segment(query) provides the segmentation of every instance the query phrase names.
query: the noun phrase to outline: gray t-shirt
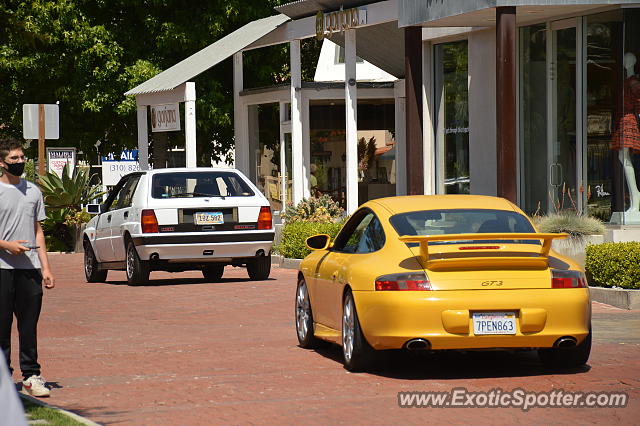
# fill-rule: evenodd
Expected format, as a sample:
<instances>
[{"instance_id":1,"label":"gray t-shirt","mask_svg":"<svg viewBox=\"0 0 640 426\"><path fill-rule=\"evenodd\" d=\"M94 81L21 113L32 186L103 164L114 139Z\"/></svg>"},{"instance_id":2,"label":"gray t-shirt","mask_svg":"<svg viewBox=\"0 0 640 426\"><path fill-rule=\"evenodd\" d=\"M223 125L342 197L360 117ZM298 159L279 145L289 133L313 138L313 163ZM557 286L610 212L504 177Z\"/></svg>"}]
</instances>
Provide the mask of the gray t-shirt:
<instances>
[{"instance_id":1,"label":"gray t-shirt","mask_svg":"<svg viewBox=\"0 0 640 426\"><path fill-rule=\"evenodd\" d=\"M40 189L34 183L21 179L18 185L7 184L0 182L0 239L5 241L26 240L30 244L35 245L35 221L41 221L46 218L43 199ZM0 269L39 269L41 265L36 250L31 250L19 255L14 255L5 250L0 250Z\"/></svg>"}]
</instances>

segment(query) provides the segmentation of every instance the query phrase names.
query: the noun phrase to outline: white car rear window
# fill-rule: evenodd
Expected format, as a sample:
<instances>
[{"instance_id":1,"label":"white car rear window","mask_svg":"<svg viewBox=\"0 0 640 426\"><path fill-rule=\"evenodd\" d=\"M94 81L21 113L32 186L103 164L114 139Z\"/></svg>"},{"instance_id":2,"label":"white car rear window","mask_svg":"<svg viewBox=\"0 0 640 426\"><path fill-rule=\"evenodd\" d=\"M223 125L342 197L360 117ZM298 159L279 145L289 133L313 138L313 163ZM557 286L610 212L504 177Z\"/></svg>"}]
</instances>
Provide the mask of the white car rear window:
<instances>
[{"instance_id":1,"label":"white car rear window","mask_svg":"<svg viewBox=\"0 0 640 426\"><path fill-rule=\"evenodd\" d=\"M221 197L245 197L255 195L253 190L249 186L240 176L233 172L221 171L207 171L199 172L195 171L193 172L175 172L154 174L152 180L151 194L153 198L188 198Z\"/></svg>"}]
</instances>

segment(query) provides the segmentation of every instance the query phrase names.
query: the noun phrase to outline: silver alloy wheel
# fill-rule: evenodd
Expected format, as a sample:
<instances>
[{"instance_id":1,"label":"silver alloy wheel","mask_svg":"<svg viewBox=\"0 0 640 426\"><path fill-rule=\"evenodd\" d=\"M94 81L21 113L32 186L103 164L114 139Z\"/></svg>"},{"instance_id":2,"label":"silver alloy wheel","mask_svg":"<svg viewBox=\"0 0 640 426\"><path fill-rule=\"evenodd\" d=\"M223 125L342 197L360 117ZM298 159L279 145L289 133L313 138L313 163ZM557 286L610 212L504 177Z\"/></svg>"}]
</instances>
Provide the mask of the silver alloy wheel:
<instances>
[{"instance_id":1,"label":"silver alloy wheel","mask_svg":"<svg viewBox=\"0 0 640 426\"><path fill-rule=\"evenodd\" d=\"M355 321L354 316L353 301L350 295L348 295L344 304L342 324L342 343L345 360L349 363L352 357L355 332Z\"/></svg>"},{"instance_id":2,"label":"silver alloy wheel","mask_svg":"<svg viewBox=\"0 0 640 426\"><path fill-rule=\"evenodd\" d=\"M300 340L304 340L306 338L309 331L308 325L308 321L310 317L310 306L307 288L306 289L306 284L302 283L298 288L296 299L296 325L298 336Z\"/></svg>"},{"instance_id":3,"label":"silver alloy wheel","mask_svg":"<svg viewBox=\"0 0 640 426\"><path fill-rule=\"evenodd\" d=\"M134 273L136 258L135 249L130 245L129 244L127 251L126 269L127 277L132 280Z\"/></svg>"}]
</instances>

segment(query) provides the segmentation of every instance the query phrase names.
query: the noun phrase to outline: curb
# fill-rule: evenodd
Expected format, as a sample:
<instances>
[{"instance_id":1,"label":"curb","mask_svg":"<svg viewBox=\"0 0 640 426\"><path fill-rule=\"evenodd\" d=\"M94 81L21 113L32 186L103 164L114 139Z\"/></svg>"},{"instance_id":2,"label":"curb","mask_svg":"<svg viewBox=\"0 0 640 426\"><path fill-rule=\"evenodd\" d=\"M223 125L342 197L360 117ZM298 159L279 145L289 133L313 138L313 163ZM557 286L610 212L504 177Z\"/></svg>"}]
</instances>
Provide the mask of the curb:
<instances>
[{"instance_id":1,"label":"curb","mask_svg":"<svg viewBox=\"0 0 640 426\"><path fill-rule=\"evenodd\" d=\"M589 287L590 294L592 299L593 300L617 307L622 309L633 310L640 310L640 290L633 290L598 287Z\"/></svg>"},{"instance_id":2,"label":"curb","mask_svg":"<svg viewBox=\"0 0 640 426\"><path fill-rule=\"evenodd\" d=\"M58 407L47 404L38 399L20 392L18 392L19 397L32 403L39 406L49 408L57 411L62 414L67 416L80 423L89 426L101 426L101 425L90 420L80 416L72 412L62 409Z\"/></svg>"},{"instance_id":3,"label":"curb","mask_svg":"<svg viewBox=\"0 0 640 426\"><path fill-rule=\"evenodd\" d=\"M279 255L272 255L272 265L285 269L299 269L300 264L302 261L302 259L285 258Z\"/></svg>"}]
</instances>

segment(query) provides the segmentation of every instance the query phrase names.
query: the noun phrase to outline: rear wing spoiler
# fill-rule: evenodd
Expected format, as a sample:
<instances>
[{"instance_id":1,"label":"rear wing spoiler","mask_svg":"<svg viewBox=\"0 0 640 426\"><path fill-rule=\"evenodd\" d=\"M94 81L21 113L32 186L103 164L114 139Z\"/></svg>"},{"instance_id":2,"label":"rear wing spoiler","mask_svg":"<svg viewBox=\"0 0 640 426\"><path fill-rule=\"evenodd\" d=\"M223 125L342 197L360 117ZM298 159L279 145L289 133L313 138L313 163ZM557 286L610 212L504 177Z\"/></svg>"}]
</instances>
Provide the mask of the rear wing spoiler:
<instances>
[{"instance_id":1,"label":"rear wing spoiler","mask_svg":"<svg viewBox=\"0 0 640 426\"><path fill-rule=\"evenodd\" d=\"M553 239L566 239L569 235L565 233L469 233L464 234L423 235L419 236L401 236L400 240L406 243L415 242L420 243L420 259L426 269L438 270L474 268L485 266L493 268L500 267L508 268L515 267L544 268L548 267L548 257ZM542 240L542 246L538 256L479 256L459 258L429 259L429 242L454 241L477 241L479 240Z\"/></svg>"}]
</instances>

